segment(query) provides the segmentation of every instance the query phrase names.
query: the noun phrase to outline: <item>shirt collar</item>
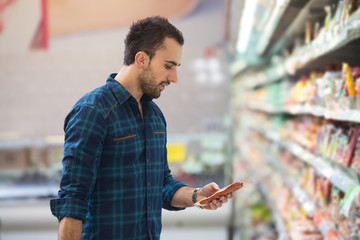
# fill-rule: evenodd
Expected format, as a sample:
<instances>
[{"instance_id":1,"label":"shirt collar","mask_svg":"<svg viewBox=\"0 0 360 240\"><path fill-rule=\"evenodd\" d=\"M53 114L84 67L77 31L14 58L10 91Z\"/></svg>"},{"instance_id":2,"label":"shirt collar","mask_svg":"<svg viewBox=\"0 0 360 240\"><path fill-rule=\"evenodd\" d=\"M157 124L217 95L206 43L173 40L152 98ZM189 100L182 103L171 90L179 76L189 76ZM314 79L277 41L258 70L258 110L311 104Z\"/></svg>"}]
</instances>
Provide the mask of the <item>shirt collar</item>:
<instances>
[{"instance_id":1,"label":"shirt collar","mask_svg":"<svg viewBox=\"0 0 360 240\"><path fill-rule=\"evenodd\" d=\"M116 73L111 73L113 74L110 74L107 80L107 84L113 92L115 96L119 102L119 104L122 104L126 102L129 98L133 98L135 101L135 98L116 80L115 79ZM141 97L141 102L149 102L153 99L151 97L147 95L143 95L142 99Z\"/></svg>"}]
</instances>

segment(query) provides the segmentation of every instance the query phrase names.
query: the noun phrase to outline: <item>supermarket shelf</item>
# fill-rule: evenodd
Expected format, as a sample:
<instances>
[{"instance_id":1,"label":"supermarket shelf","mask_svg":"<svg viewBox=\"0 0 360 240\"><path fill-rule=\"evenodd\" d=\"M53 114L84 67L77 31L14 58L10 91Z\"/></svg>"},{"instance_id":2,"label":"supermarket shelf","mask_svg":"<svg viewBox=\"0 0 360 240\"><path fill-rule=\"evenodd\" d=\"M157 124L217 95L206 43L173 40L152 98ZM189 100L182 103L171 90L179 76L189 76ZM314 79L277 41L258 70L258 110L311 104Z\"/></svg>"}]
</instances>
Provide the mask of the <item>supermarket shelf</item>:
<instances>
[{"instance_id":1,"label":"supermarket shelf","mask_svg":"<svg viewBox=\"0 0 360 240\"><path fill-rule=\"evenodd\" d=\"M286 185L291 189L292 193L301 205L308 215L308 216L313 217L314 213L315 213L316 207L315 203L307 194L302 188L298 186L294 180L284 171L282 166L278 160L270 154L266 154L265 158L268 164L274 168L278 174L280 174ZM262 190L262 191L268 195L269 192L265 186ZM259 146L255 147L258 149L263 149L259 151L266 152L262 147ZM258 174L254 174L255 178L259 178ZM254 129L259 132L264 133L263 131ZM262 184L266 183L265 179L264 181L261 181ZM275 134L271 133L269 133L273 136L277 136Z\"/></svg>"},{"instance_id":2,"label":"supermarket shelf","mask_svg":"<svg viewBox=\"0 0 360 240\"><path fill-rule=\"evenodd\" d=\"M360 41L360 20L355 21L350 21L351 24L346 25L339 31L337 33L329 32L323 37L326 39L315 39L310 46L304 46L291 56L285 61L286 69L288 74L293 75L300 71L305 71L320 67L324 67L328 64L340 63L345 61L354 64L360 64L360 56L357 52Z\"/></svg>"},{"instance_id":3,"label":"supermarket shelf","mask_svg":"<svg viewBox=\"0 0 360 240\"><path fill-rule=\"evenodd\" d=\"M264 34L257 49L259 54L267 54L268 52L273 46L282 36L288 28L290 23L294 21L298 16L302 8L311 0L286 0L288 1L283 1L282 6L278 6L277 10L273 10L273 14L277 15L270 19L270 21L264 32L269 34Z\"/></svg>"},{"instance_id":4,"label":"supermarket shelf","mask_svg":"<svg viewBox=\"0 0 360 240\"><path fill-rule=\"evenodd\" d=\"M307 194L302 188L298 186L295 182L283 169L280 163L275 159L271 156L268 155L267 158L268 163L276 169L279 174L281 174L281 175L285 182L287 186L291 189L294 196L298 201L301 205L308 215L308 216L313 217L314 213L315 213L316 207L315 203Z\"/></svg>"},{"instance_id":5,"label":"supermarket shelf","mask_svg":"<svg viewBox=\"0 0 360 240\"><path fill-rule=\"evenodd\" d=\"M331 181L331 183L345 193L350 189L355 188L358 193L360 190L360 183L359 178L355 170L346 167L340 164L322 157L317 156L307 150L296 143L290 140L281 139L278 133L273 132L263 131L259 130L264 136L273 141L279 143L282 147L287 149L295 156L313 166L318 172ZM354 201L359 204L357 199L354 198L353 202Z\"/></svg>"},{"instance_id":6,"label":"supermarket shelf","mask_svg":"<svg viewBox=\"0 0 360 240\"><path fill-rule=\"evenodd\" d=\"M275 217L280 215L274 205L276 199L267 199L272 195L265 178L262 174L275 174L286 183L286 189L291 189L293 195L298 201L317 226L324 238L330 239L331 233L336 231L340 232L339 221L334 220L334 212L350 219L354 211L354 202L360 207L360 177L357 171L353 169L311 150L300 143L287 139L274 130L288 118L283 115L303 116L308 115L335 121L342 121L336 124L352 127L356 124L360 124L360 109L334 110L308 104L299 104L288 106L285 98L292 88L298 87L291 81L314 79L309 76L318 70L325 71L339 68L341 63L348 63L350 67L360 66L360 10L359 6L350 16L345 15L350 8L344 1L332 0L305 0L301 11L296 13L290 21L279 22L275 28L270 27L269 35L265 35L258 45L257 51L266 61L256 69L252 69L239 73L233 84L234 115L237 124L236 129L239 133L238 139L241 150L249 149L254 152L252 161L256 162L256 158L265 158L265 169L252 172L253 177L262 183L259 188L272 209L276 226L280 232L284 220L280 218L279 224ZM309 183L314 184L316 179L320 184L331 182L332 187L331 192L333 202L335 193L340 195L341 203L338 208L330 209L323 205L324 199L307 194L307 190L287 171L287 164L283 164L278 158L283 151L304 162L310 166L311 172L315 171L317 176ZM261 112L271 114L272 121L254 122L265 117ZM266 138L264 145L258 143L259 134ZM341 108L350 102L346 101L332 105ZM277 17L278 22L283 17L281 12ZM297 1L285 0L287 5ZM342 9L339 3L343 3L347 7ZM263 126L272 123L273 128ZM271 154L271 149L280 150ZM261 102L254 102L254 99L261 99ZM324 87L320 83L315 87ZM245 142L250 140L255 138L254 142ZM282 31L279 36L275 31ZM340 235L335 239L343 239ZM300 47L305 42L310 43ZM288 50L293 52L288 56ZM344 194L338 194L340 189ZM272 169L267 169L268 164ZM321 212L320 217L316 214Z\"/></svg>"},{"instance_id":7,"label":"supermarket shelf","mask_svg":"<svg viewBox=\"0 0 360 240\"><path fill-rule=\"evenodd\" d=\"M249 163L247 163L248 168L249 168L251 173L252 179L257 185L258 188L268 205L270 209L274 222L277 232L279 236L278 236L277 240L286 240L288 239L287 228L285 223L283 219L276 208L274 202L269 196L270 196L269 191L270 193L269 188L265 180L259 175L261 174L254 174L258 171L255 171Z\"/></svg>"},{"instance_id":8,"label":"supermarket shelf","mask_svg":"<svg viewBox=\"0 0 360 240\"><path fill-rule=\"evenodd\" d=\"M328 110L322 107L317 106L303 105L297 105L282 107L275 107L270 104L266 103L252 103L247 105L247 107L253 110L263 111L264 112L273 114L284 113L295 115L309 114L318 117L323 117L330 120L345 121L349 122L360 123L360 110L348 110L334 111Z\"/></svg>"},{"instance_id":9,"label":"supermarket shelf","mask_svg":"<svg viewBox=\"0 0 360 240\"><path fill-rule=\"evenodd\" d=\"M286 77L286 71L285 67L284 62L279 62L279 63L271 65L264 70L262 71L253 73L243 81L241 83L241 88L247 90L245 89L250 89L267 84L276 82L277 81L281 80Z\"/></svg>"},{"instance_id":10,"label":"supermarket shelf","mask_svg":"<svg viewBox=\"0 0 360 240\"><path fill-rule=\"evenodd\" d=\"M266 155L266 160L270 166L272 166L285 182L288 188L290 188L294 197L295 197L305 211L309 217L314 218L317 211L321 211L321 209L315 202L315 200L311 199L307 193L284 171L282 166L278 160L274 157L270 155ZM330 222L324 218L317 226L321 234L325 237L327 236L330 229L334 229L334 223ZM263 192L269 204L273 204L271 199L268 199L269 191L266 185L266 181L261 179L260 174L253 174L255 180L260 181L262 183L259 187L261 192ZM279 232L282 231L286 232L286 228L281 227L285 227L283 219L280 216L275 207L272 209L275 222ZM281 138L275 133L271 132L267 132L268 137L272 140L281 141ZM287 234L282 236L286 239ZM256 149L261 149L260 145ZM276 220L277 216L281 219ZM263 149L264 153L266 151ZM340 240L341 238L337 238Z\"/></svg>"},{"instance_id":11,"label":"supermarket shelf","mask_svg":"<svg viewBox=\"0 0 360 240\"><path fill-rule=\"evenodd\" d=\"M252 103L245 103L244 106L245 107L255 111L261 111L267 113L273 114L286 113L286 110L282 107L280 107L274 106L268 103L254 102Z\"/></svg>"},{"instance_id":12,"label":"supermarket shelf","mask_svg":"<svg viewBox=\"0 0 360 240\"><path fill-rule=\"evenodd\" d=\"M341 29L337 35L330 32L325 36L327 42L320 42L324 39L316 39L309 45L303 47L295 53L283 61L271 65L263 70L254 72L247 75L241 83L241 87L247 89L253 88L278 81L289 75L294 75L298 73L318 68L323 68L327 65L336 63L349 62L353 65L354 64L360 65L360 55L357 54L360 43L360 20L352 22Z\"/></svg>"},{"instance_id":13,"label":"supermarket shelf","mask_svg":"<svg viewBox=\"0 0 360 240\"><path fill-rule=\"evenodd\" d=\"M260 177L256 176L257 179L255 181L260 183L258 185L259 189L262 193L267 202L272 214L275 225L278 235L279 235L277 240L287 240L288 236L286 226L284 221L278 212L272 199L269 198L269 189L267 185L265 180L260 179Z\"/></svg>"}]
</instances>

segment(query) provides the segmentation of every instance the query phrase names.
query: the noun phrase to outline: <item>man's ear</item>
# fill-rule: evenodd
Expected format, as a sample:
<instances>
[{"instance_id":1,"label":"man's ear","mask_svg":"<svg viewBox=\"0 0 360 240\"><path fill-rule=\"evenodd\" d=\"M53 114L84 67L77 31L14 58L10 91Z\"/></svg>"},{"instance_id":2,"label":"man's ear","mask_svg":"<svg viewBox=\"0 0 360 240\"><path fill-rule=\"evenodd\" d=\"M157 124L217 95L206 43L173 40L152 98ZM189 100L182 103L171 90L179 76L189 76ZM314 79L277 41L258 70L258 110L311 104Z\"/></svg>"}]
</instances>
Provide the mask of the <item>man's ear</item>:
<instances>
[{"instance_id":1,"label":"man's ear","mask_svg":"<svg viewBox=\"0 0 360 240\"><path fill-rule=\"evenodd\" d=\"M139 51L135 56L135 63L137 67L143 69L147 67L149 61L149 57L145 52L141 51Z\"/></svg>"}]
</instances>

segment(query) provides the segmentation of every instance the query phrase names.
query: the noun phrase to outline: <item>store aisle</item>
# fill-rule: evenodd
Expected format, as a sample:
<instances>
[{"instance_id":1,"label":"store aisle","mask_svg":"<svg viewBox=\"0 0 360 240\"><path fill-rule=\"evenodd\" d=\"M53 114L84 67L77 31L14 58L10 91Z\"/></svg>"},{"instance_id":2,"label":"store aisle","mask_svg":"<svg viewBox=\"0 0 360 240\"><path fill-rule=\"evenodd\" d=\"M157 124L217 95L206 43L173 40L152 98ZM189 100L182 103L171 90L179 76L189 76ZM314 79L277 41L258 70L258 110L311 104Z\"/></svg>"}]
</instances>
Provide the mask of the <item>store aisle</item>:
<instances>
[{"instance_id":1,"label":"store aisle","mask_svg":"<svg viewBox=\"0 0 360 240\"><path fill-rule=\"evenodd\" d=\"M227 232L225 228L221 227L207 228L209 227L197 227L195 228L165 228L162 233L160 240L177 240L192 239L196 239L203 240L201 239L212 240L222 240L227 239Z\"/></svg>"},{"instance_id":2,"label":"store aisle","mask_svg":"<svg viewBox=\"0 0 360 240\"><path fill-rule=\"evenodd\" d=\"M202 227L198 228L184 228L180 229L175 227L176 228L165 228L161 236L161 240L173 240L196 239L200 239L213 240L226 239L227 234L226 229L221 227L211 228L206 228ZM57 231L42 231L40 232L10 232L1 233L0 238L2 240L49 240L57 238Z\"/></svg>"},{"instance_id":3,"label":"store aisle","mask_svg":"<svg viewBox=\"0 0 360 240\"><path fill-rule=\"evenodd\" d=\"M161 238L161 240L176 240L191 239L222 240L228 238L227 227L229 223L230 215L231 211L231 207L230 203L225 205L221 208L215 211L211 211L203 210L195 208L188 208L183 211L177 212L163 211L163 228Z\"/></svg>"}]
</instances>

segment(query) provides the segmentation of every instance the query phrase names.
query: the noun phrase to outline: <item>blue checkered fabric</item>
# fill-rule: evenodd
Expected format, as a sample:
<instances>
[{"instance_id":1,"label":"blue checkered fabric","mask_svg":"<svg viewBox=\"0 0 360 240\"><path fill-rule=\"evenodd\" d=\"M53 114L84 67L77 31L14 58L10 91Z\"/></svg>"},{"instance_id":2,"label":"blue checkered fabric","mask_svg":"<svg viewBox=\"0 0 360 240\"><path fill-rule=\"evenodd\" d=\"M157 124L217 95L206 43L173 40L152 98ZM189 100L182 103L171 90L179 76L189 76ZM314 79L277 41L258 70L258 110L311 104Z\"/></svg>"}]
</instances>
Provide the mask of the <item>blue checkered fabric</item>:
<instances>
[{"instance_id":1,"label":"blue checkered fabric","mask_svg":"<svg viewBox=\"0 0 360 240\"><path fill-rule=\"evenodd\" d=\"M105 85L87 94L76 103L66 118L64 127L65 135L63 166L63 174L57 199L51 199L50 204L52 212L59 220L66 216L84 221L82 239L123 239L159 239L161 230L161 209L178 210L182 208L173 208L170 203L175 192L185 184L174 179L168 166L166 144L167 140L165 119L161 111L151 98L145 95L141 98L144 120L141 116L137 102L125 88L118 82L114 80L115 74L111 74Z\"/></svg>"}]
</instances>

